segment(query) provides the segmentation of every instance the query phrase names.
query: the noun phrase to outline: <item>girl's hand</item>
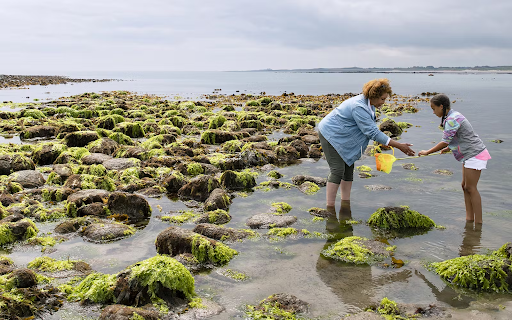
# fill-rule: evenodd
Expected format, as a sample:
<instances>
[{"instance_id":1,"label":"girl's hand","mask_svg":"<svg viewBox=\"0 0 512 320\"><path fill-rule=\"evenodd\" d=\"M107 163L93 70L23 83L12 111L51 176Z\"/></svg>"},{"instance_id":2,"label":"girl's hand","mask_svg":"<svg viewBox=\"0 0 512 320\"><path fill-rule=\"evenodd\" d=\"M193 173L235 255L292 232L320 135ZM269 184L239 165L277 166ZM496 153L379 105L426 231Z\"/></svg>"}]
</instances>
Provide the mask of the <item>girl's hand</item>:
<instances>
[{"instance_id":1,"label":"girl's hand","mask_svg":"<svg viewBox=\"0 0 512 320\"><path fill-rule=\"evenodd\" d=\"M445 147L447 148L443 148L441 151L441 154L448 153L449 153L452 151L448 148L450 147Z\"/></svg>"},{"instance_id":2,"label":"girl's hand","mask_svg":"<svg viewBox=\"0 0 512 320\"><path fill-rule=\"evenodd\" d=\"M429 154L427 150L421 150L418 154L418 156L422 156L427 155Z\"/></svg>"}]
</instances>

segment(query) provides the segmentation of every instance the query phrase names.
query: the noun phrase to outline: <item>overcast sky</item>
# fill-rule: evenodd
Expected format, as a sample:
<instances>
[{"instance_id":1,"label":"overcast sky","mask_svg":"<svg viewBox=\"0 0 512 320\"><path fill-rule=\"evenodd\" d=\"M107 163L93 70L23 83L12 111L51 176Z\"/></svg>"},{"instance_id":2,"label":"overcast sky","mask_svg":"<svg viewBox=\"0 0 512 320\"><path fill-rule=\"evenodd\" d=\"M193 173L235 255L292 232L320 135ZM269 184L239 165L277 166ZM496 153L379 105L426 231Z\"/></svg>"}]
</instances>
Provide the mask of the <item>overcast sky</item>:
<instances>
[{"instance_id":1,"label":"overcast sky","mask_svg":"<svg viewBox=\"0 0 512 320\"><path fill-rule=\"evenodd\" d=\"M512 0L433 0L425 1L403 0L225 0L206 1L184 0L2 0L0 8L2 13L0 37L0 74L70 71L127 71L180 70L195 71L310 68L323 67L405 67L419 65L447 66L512 65Z\"/></svg>"}]
</instances>

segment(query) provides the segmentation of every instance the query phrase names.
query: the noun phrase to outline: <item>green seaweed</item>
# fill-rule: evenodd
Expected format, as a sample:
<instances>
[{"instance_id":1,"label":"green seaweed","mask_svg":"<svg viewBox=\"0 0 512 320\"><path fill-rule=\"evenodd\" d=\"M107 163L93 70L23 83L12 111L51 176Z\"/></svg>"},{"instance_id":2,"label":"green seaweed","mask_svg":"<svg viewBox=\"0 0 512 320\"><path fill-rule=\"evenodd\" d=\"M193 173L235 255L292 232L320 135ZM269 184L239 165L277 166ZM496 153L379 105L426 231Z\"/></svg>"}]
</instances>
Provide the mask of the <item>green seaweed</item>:
<instances>
[{"instance_id":1,"label":"green seaweed","mask_svg":"<svg viewBox=\"0 0 512 320\"><path fill-rule=\"evenodd\" d=\"M412 210L407 206L398 207L399 211L398 213L393 210L396 208L379 208L376 212L372 214L368 221L369 225L380 229L391 230L410 228L427 229L435 227L436 225L433 220L426 216L421 214L416 211Z\"/></svg>"},{"instance_id":2,"label":"green seaweed","mask_svg":"<svg viewBox=\"0 0 512 320\"><path fill-rule=\"evenodd\" d=\"M211 262L215 264L223 265L229 262L238 252L219 242L215 242L214 246L209 240L204 237L200 235L195 235L192 240L192 253L195 258L201 263L207 262Z\"/></svg>"},{"instance_id":3,"label":"green seaweed","mask_svg":"<svg viewBox=\"0 0 512 320\"><path fill-rule=\"evenodd\" d=\"M376 254L368 249L363 243L363 241L367 241L368 239L356 236L350 236L342 239L321 252L324 256L343 261L358 264L372 264L379 261L382 261L385 257L384 255Z\"/></svg>"}]
</instances>

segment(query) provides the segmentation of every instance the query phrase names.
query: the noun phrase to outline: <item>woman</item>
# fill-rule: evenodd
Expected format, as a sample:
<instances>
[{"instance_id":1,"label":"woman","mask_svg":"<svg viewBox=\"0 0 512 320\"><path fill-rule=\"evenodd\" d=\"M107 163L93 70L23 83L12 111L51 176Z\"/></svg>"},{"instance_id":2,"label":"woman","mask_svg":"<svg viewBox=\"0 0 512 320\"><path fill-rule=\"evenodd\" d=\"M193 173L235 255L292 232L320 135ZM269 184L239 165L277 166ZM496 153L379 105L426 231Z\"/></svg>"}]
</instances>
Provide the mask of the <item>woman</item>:
<instances>
[{"instance_id":1,"label":"woman","mask_svg":"<svg viewBox=\"0 0 512 320\"><path fill-rule=\"evenodd\" d=\"M392 140L379 129L376 124L375 108L379 109L392 92L388 79L376 79L368 82L364 85L362 94L346 100L326 116L318 125L320 142L330 169L327 185L326 202L328 208L334 207L337 191L341 183L341 200L350 200L350 195L353 178L354 162L361 157L370 140L376 141L380 144L397 148L409 156L415 155L411 148L412 144L402 143Z\"/></svg>"}]
</instances>

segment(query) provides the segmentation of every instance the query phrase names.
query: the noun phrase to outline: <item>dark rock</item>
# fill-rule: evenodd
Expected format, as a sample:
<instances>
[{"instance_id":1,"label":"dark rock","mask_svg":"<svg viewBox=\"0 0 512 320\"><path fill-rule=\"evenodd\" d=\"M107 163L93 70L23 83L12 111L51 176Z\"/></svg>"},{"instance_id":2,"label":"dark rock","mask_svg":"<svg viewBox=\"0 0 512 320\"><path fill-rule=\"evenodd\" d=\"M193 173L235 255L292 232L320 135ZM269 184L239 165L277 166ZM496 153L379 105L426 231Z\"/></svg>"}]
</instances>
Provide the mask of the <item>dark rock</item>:
<instances>
[{"instance_id":1,"label":"dark rock","mask_svg":"<svg viewBox=\"0 0 512 320\"><path fill-rule=\"evenodd\" d=\"M126 215L131 220L138 220L148 218L151 216L151 209L149 204L144 197L138 195L120 192L114 192L109 195L108 201L108 208L113 215Z\"/></svg>"},{"instance_id":2,"label":"dark rock","mask_svg":"<svg viewBox=\"0 0 512 320\"><path fill-rule=\"evenodd\" d=\"M100 138L97 132L93 131L78 131L76 132L72 132L67 134L64 139L64 143L69 147L83 147L87 146L90 142L97 140Z\"/></svg>"},{"instance_id":3,"label":"dark rock","mask_svg":"<svg viewBox=\"0 0 512 320\"><path fill-rule=\"evenodd\" d=\"M231 199L227 193L222 189L218 188L214 190L212 192L206 201L205 200L204 209L206 211L212 211L218 209L227 209L232 202Z\"/></svg>"},{"instance_id":4,"label":"dark rock","mask_svg":"<svg viewBox=\"0 0 512 320\"><path fill-rule=\"evenodd\" d=\"M165 189L166 188L169 193L177 193L181 187L182 187L187 183L184 177L178 175L172 174L168 176L163 180L162 185Z\"/></svg>"},{"instance_id":5,"label":"dark rock","mask_svg":"<svg viewBox=\"0 0 512 320\"><path fill-rule=\"evenodd\" d=\"M207 199L212 191L220 186L219 182L216 178L212 176L205 176L199 176L192 179L178 191L178 197L185 199L190 199L203 202Z\"/></svg>"},{"instance_id":6,"label":"dark rock","mask_svg":"<svg viewBox=\"0 0 512 320\"><path fill-rule=\"evenodd\" d=\"M79 217L91 215L96 216L107 216L106 207L103 203L95 202L81 207L77 210L77 216Z\"/></svg>"},{"instance_id":7,"label":"dark rock","mask_svg":"<svg viewBox=\"0 0 512 320\"><path fill-rule=\"evenodd\" d=\"M103 162L103 165L106 169L111 170L118 170L118 171L134 167L138 167L138 163L131 159L118 158L114 159L111 159Z\"/></svg>"},{"instance_id":8,"label":"dark rock","mask_svg":"<svg viewBox=\"0 0 512 320\"><path fill-rule=\"evenodd\" d=\"M92 153L88 155L83 157L81 160L83 164L88 165L97 164L101 164L106 161L112 159L113 159L113 157L109 155L101 153Z\"/></svg>"},{"instance_id":9,"label":"dark rock","mask_svg":"<svg viewBox=\"0 0 512 320\"><path fill-rule=\"evenodd\" d=\"M197 233L212 239L219 240L228 240L233 241L246 238L253 235L252 233L244 230L239 230L231 228L223 227L214 224L206 223L200 223L192 230Z\"/></svg>"},{"instance_id":10,"label":"dark rock","mask_svg":"<svg viewBox=\"0 0 512 320\"><path fill-rule=\"evenodd\" d=\"M84 218L72 218L74 219L67 220L60 223L55 227L54 231L55 233L64 234L72 233L77 231L83 226L85 226L91 224L92 222L91 220Z\"/></svg>"},{"instance_id":11,"label":"dark rock","mask_svg":"<svg viewBox=\"0 0 512 320\"><path fill-rule=\"evenodd\" d=\"M64 179L66 179L72 175L73 173L72 169L67 165L65 164L55 164L53 167L53 171L58 174L58 175Z\"/></svg>"},{"instance_id":12,"label":"dark rock","mask_svg":"<svg viewBox=\"0 0 512 320\"><path fill-rule=\"evenodd\" d=\"M292 182L296 185L300 185L307 181L312 182L316 184L321 187L325 186L327 182L327 180L326 178L316 177L305 175L298 175L293 177L292 178Z\"/></svg>"},{"instance_id":13,"label":"dark rock","mask_svg":"<svg viewBox=\"0 0 512 320\"><path fill-rule=\"evenodd\" d=\"M251 175L244 173L237 173L231 170L227 170L222 173L220 178L220 182L222 186L229 190L244 190L253 188L256 184L255 178Z\"/></svg>"},{"instance_id":14,"label":"dark rock","mask_svg":"<svg viewBox=\"0 0 512 320\"><path fill-rule=\"evenodd\" d=\"M20 137L27 139L34 138L50 138L55 136L57 132L57 128L52 126L37 125L39 126L34 126L29 128L20 135Z\"/></svg>"},{"instance_id":15,"label":"dark rock","mask_svg":"<svg viewBox=\"0 0 512 320\"><path fill-rule=\"evenodd\" d=\"M269 304L275 306L279 306L279 309L295 314L296 313L307 313L309 304L297 298L296 296L282 293L277 293L279 294L274 294L267 298L261 301L259 305L254 309L262 311L266 311L265 305Z\"/></svg>"},{"instance_id":16,"label":"dark rock","mask_svg":"<svg viewBox=\"0 0 512 320\"><path fill-rule=\"evenodd\" d=\"M387 131L391 133L391 137L397 137L401 135L402 134L402 130L395 121L391 120L388 120L380 124L379 129L383 132Z\"/></svg>"},{"instance_id":17,"label":"dark rock","mask_svg":"<svg viewBox=\"0 0 512 320\"><path fill-rule=\"evenodd\" d=\"M320 142L319 137L316 135L303 135L301 139L308 145L315 144L319 144Z\"/></svg>"},{"instance_id":18,"label":"dark rock","mask_svg":"<svg viewBox=\"0 0 512 320\"><path fill-rule=\"evenodd\" d=\"M9 175L11 172L11 157L8 155L0 155L0 175Z\"/></svg>"},{"instance_id":19,"label":"dark rock","mask_svg":"<svg viewBox=\"0 0 512 320\"><path fill-rule=\"evenodd\" d=\"M311 145L310 149L309 150L308 157L311 158L318 159L322 157L321 145Z\"/></svg>"},{"instance_id":20,"label":"dark rock","mask_svg":"<svg viewBox=\"0 0 512 320\"><path fill-rule=\"evenodd\" d=\"M220 210L218 211L210 211L204 213L193 222L198 223L209 223L218 225L222 225L228 223L232 218L226 211Z\"/></svg>"},{"instance_id":21,"label":"dark rock","mask_svg":"<svg viewBox=\"0 0 512 320\"><path fill-rule=\"evenodd\" d=\"M267 229L273 227L285 227L291 225L297 221L297 217L294 216L276 215L269 213L262 213L254 215L246 221L246 225L253 229Z\"/></svg>"},{"instance_id":22,"label":"dark rock","mask_svg":"<svg viewBox=\"0 0 512 320\"><path fill-rule=\"evenodd\" d=\"M1 220L0 219L0 224L8 222L16 222L21 220L25 218L21 213L15 213L10 215L9 215L5 217Z\"/></svg>"},{"instance_id":23,"label":"dark rock","mask_svg":"<svg viewBox=\"0 0 512 320\"><path fill-rule=\"evenodd\" d=\"M100 144L92 147L88 150L93 153L100 153L108 155L113 155L119 147L119 143L109 138L102 138Z\"/></svg>"},{"instance_id":24,"label":"dark rock","mask_svg":"<svg viewBox=\"0 0 512 320\"><path fill-rule=\"evenodd\" d=\"M12 180L13 182L17 182L25 188L36 188L44 185L45 184L45 180L43 176L39 171L33 170L22 170L11 174Z\"/></svg>"},{"instance_id":25,"label":"dark rock","mask_svg":"<svg viewBox=\"0 0 512 320\"><path fill-rule=\"evenodd\" d=\"M300 158L300 153L293 147L289 145L285 146L281 145L276 147L275 146L274 151L277 157L277 161L280 163L288 164L296 162L296 160Z\"/></svg>"},{"instance_id":26,"label":"dark rock","mask_svg":"<svg viewBox=\"0 0 512 320\"><path fill-rule=\"evenodd\" d=\"M31 270L30 269L22 268L23 269L18 269L13 271L8 277L9 278L15 278L15 286L18 288L26 288L33 287L37 285L37 281L36 274Z\"/></svg>"},{"instance_id":27,"label":"dark rock","mask_svg":"<svg viewBox=\"0 0 512 320\"><path fill-rule=\"evenodd\" d=\"M300 158L304 158L307 157L309 150L309 149L305 142L301 140L293 140L289 145L293 147L299 154Z\"/></svg>"},{"instance_id":28,"label":"dark rock","mask_svg":"<svg viewBox=\"0 0 512 320\"><path fill-rule=\"evenodd\" d=\"M83 205L94 203L94 202L105 203L109 197L110 192L102 189L88 189L84 190L81 190L68 196L67 201L75 204L78 209Z\"/></svg>"},{"instance_id":29,"label":"dark rock","mask_svg":"<svg viewBox=\"0 0 512 320\"><path fill-rule=\"evenodd\" d=\"M1 193L0 196L0 203L5 207L7 207L12 204L15 203L19 202L11 195L6 193Z\"/></svg>"},{"instance_id":30,"label":"dark rock","mask_svg":"<svg viewBox=\"0 0 512 320\"><path fill-rule=\"evenodd\" d=\"M156 320L160 319L159 311L152 311L139 308L136 308L123 305L116 304L114 305L110 305L104 308L100 315L99 320L132 320L135 313L142 317L146 320Z\"/></svg>"},{"instance_id":31,"label":"dark rock","mask_svg":"<svg viewBox=\"0 0 512 320\"><path fill-rule=\"evenodd\" d=\"M256 136L251 136L244 139L244 141L251 142L260 142L267 141L267 137L263 135L254 135Z\"/></svg>"},{"instance_id":32,"label":"dark rock","mask_svg":"<svg viewBox=\"0 0 512 320\"><path fill-rule=\"evenodd\" d=\"M101 223L94 223L89 225L83 229L82 234L85 239L98 242L105 241L113 241L121 239L133 234L133 232L129 226L119 223L109 223L106 221Z\"/></svg>"}]
</instances>

